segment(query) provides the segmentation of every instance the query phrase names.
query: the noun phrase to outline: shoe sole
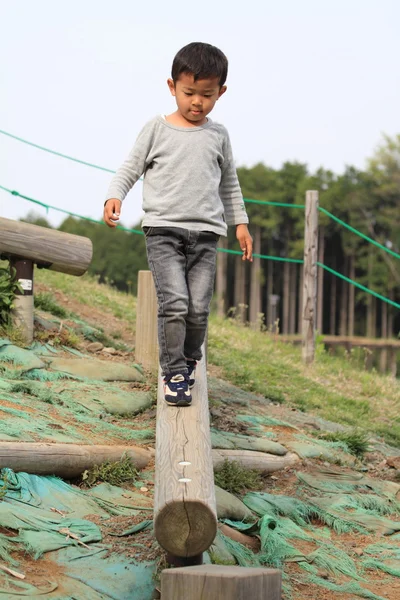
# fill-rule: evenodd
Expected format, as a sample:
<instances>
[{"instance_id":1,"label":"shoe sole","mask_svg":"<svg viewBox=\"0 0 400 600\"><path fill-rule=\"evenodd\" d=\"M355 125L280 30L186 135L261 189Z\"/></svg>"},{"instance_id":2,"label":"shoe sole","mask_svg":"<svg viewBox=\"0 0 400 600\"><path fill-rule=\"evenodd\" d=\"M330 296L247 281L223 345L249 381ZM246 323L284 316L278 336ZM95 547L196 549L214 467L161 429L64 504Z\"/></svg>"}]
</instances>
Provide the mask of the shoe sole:
<instances>
[{"instance_id":1,"label":"shoe sole","mask_svg":"<svg viewBox=\"0 0 400 600\"><path fill-rule=\"evenodd\" d=\"M182 407L190 406L192 402L191 400L181 400L177 402L172 402L166 399L165 400L166 402L169 406Z\"/></svg>"}]
</instances>

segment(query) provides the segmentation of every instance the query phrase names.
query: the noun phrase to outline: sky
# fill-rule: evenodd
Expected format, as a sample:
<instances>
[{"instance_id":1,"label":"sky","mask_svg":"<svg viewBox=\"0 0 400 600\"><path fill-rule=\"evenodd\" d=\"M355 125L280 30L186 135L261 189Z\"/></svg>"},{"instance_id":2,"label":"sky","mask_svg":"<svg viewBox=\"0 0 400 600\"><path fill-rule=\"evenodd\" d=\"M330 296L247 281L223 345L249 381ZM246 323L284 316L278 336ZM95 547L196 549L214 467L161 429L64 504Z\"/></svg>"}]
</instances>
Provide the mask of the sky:
<instances>
[{"instance_id":1,"label":"sky","mask_svg":"<svg viewBox=\"0 0 400 600\"><path fill-rule=\"evenodd\" d=\"M229 58L228 89L210 116L228 127L237 166L250 166L261 162L278 169L286 160L307 163L311 172L322 166L339 173L350 164L362 169L384 136L400 133L400 35L400 1L394 0L249 0L242 2L206 0L192 3L179 0L140 2L125 0L0 0L0 129L39 145L114 170L125 160L142 126L157 114L174 112L175 105L166 85L175 53L190 41L204 41L220 47ZM0 185L59 208L96 219L100 218L111 174L51 155L0 134ZM33 209L38 215L46 216L45 210L0 189L0 216L17 220ZM138 182L123 204L122 223L131 227L140 220L142 183ZM57 226L65 216L52 210L46 217Z\"/></svg>"}]
</instances>

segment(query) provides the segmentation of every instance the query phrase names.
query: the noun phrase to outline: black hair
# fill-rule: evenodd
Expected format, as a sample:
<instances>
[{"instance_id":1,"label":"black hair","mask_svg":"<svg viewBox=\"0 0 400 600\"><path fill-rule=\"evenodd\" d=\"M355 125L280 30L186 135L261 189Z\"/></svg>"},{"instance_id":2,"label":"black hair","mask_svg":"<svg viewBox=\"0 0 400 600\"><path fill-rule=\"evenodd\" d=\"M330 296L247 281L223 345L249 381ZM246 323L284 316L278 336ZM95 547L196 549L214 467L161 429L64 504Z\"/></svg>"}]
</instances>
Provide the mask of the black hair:
<instances>
[{"instance_id":1,"label":"black hair","mask_svg":"<svg viewBox=\"0 0 400 600\"><path fill-rule=\"evenodd\" d=\"M219 77L219 85L223 86L227 78L228 64L227 58L220 49L214 46L206 43L198 42L192 42L178 51L173 61L172 68L172 78L175 84L182 73L192 74L195 81L215 77Z\"/></svg>"}]
</instances>

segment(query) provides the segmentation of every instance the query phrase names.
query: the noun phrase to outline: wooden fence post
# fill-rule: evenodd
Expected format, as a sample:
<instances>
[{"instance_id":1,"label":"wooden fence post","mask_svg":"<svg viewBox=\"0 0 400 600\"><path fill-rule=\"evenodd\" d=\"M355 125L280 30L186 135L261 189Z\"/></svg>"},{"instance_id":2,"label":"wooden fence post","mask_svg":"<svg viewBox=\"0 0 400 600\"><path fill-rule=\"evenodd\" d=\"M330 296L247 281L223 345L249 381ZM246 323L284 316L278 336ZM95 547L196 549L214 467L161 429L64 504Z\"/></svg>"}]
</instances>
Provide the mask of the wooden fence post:
<instances>
[{"instance_id":1,"label":"wooden fence post","mask_svg":"<svg viewBox=\"0 0 400 600\"><path fill-rule=\"evenodd\" d=\"M282 576L280 570L265 568L248 568L235 566L206 565L200 566L164 570L161 575L161 600L277 600L281 600L281 584Z\"/></svg>"},{"instance_id":2,"label":"wooden fence post","mask_svg":"<svg viewBox=\"0 0 400 600\"><path fill-rule=\"evenodd\" d=\"M318 245L318 191L306 191L305 221L304 258L303 293L302 343L302 351L303 361L307 364L313 362L315 354L316 307L317 293L317 267Z\"/></svg>"},{"instance_id":3,"label":"wooden fence post","mask_svg":"<svg viewBox=\"0 0 400 600\"><path fill-rule=\"evenodd\" d=\"M139 271L138 278L137 310L136 317L136 332L135 355L135 360L145 368L153 371L157 370L159 361L158 356L157 321L157 299L152 274L150 271Z\"/></svg>"}]
</instances>

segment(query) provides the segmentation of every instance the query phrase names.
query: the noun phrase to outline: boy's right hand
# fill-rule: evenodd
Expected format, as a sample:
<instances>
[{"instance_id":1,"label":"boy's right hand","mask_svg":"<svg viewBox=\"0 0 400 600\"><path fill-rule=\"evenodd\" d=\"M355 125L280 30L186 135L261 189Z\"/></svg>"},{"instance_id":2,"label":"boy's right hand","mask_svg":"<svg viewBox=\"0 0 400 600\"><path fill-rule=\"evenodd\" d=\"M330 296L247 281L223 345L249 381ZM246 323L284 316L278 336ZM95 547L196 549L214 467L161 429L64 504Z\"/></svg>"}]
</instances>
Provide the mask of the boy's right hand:
<instances>
[{"instance_id":1,"label":"boy's right hand","mask_svg":"<svg viewBox=\"0 0 400 600\"><path fill-rule=\"evenodd\" d=\"M104 207L104 221L108 226L113 228L117 226L119 220L121 209L121 201L117 199L108 199Z\"/></svg>"}]
</instances>

